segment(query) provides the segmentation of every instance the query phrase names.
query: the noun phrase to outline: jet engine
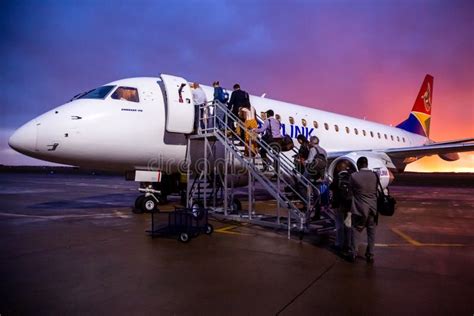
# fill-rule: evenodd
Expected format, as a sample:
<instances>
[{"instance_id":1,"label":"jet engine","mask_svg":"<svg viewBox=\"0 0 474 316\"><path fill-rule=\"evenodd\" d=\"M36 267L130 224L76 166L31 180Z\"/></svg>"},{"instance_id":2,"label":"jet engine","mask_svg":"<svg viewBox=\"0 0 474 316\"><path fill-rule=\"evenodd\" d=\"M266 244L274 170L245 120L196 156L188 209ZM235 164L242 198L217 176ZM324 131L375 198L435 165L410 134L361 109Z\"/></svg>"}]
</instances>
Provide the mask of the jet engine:
<instances>
[{"instance_id":1,"label":"jet engine","mask_svg":"<svg viewBox=\"0 0 474 316\"><path fill-rule=\"evenodd\" d=\"M358 159L363 156L367 157L368 161L368 168L378 173L383 188L386 188L393 181L394 177L390 169L397 169L389 157L385 153L369 152L353 152L346 155L336 158L330 165L328 169L328 174L332 180L337 174L337 173L347 166L351 171L358 171L356 163Z\"/></svg>"},{"instance_id":2,"label":"jet engine","mask_svg":"<svg viewBox=\"0 0 474 316\"><path fill-rule=\"evenodd\" d=\"M438 154L439 157L444 160L447 161L451 162L452 161L456 161L460 159L460 157L458 153L446 153L444 154Z\"/></svg>"}]
</instances>

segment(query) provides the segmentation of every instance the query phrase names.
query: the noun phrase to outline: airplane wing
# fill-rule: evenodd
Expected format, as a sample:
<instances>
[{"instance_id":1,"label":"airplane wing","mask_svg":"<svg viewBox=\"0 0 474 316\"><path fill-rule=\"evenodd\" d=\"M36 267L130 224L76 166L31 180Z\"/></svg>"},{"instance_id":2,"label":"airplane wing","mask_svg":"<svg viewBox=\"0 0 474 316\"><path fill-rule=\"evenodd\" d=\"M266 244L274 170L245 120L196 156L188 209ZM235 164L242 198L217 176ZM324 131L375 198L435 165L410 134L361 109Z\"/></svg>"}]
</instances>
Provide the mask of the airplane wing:
<instances>
[{"instance_id":1,"label":"airplane wing","mask_svg":"<svg viewBox=\"0 0 474 316\"><path fill-rule=\"evenodd\" d=\"M391 158L399 159L409 157L419 157L440 154L444 154L474 151L474 138L467 138L463 139L440 142L434 142L426 145L420 146L397 148L378 150L373 150L369 149L365 150L357 150L357 152L379 152L387 154ZM349 154L354 151L341 151L337 152L330 152L328 155L328 159L332 160L338 157Z\"/></svg>"},{"instance_id":2,"label":"airplane wing","mask_svg":"<svg viewBox=\"0 0 474 316\"><path fill-rule=\"evenodd\" d=\"M457 153L461 152L474 151L474 142L445 142L441 143L434 143L421 146L400 148L388 149L382 151L392 158L397 158L426 156L438 154Z\"/></svg>"}]
</instances>

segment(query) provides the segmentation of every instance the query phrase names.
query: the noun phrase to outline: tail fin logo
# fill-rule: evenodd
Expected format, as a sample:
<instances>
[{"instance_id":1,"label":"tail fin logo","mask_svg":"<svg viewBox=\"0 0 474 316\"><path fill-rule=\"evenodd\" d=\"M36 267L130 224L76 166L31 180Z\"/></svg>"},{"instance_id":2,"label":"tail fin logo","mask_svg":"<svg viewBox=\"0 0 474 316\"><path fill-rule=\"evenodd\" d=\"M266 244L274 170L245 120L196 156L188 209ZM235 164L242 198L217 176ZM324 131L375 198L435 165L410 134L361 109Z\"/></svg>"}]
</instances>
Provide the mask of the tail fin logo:
<instances>
[{"instance_id":1,"label":"tail fin logo","mask_svg":"<svg viewBox=\"0 0 474 316\"><path fill-rule=\"evenodd\" d=\"M430 126L432 105L433 90L433 86L434 78L430 75L426 75L422 85L415 100L415 102L411 112L408 118L396 126L407 131L418 134L425 137L429 137Z\"/></svg>"},{"instance_id":2,"label":"tail fin logo","mask_svg":"<svg viewBox=\"0 0 474 316\"><path fill-rule=\"evenodd\" d=\"M423 100L425 108L425 109L429 114L431 111L431 106L432 102L431 97L431 90L430 83L427 83L427 88L423 95L421 97Z\"/></svg>"}]
</instances>

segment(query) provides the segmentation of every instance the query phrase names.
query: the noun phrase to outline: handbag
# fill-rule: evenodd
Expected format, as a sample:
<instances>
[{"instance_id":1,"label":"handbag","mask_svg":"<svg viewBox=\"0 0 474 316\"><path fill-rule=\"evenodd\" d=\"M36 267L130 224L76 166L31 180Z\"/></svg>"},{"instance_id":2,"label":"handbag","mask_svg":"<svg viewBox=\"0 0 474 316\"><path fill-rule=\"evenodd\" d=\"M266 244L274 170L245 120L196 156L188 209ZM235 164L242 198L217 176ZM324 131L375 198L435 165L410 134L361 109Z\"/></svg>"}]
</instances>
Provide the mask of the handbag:
<instances>
[{"instance_id":1,"label":"handbag","mask_svg":"<svg viewBox=\"0 0 474 316\"><path fill-rule=\"evenodd\" d=\"M290 151L294 148L294 144L292 139L289 135L285 135L281 140L281 149L283 152Z\"/></svg>"},{"instance_id":2,"label":"handbag","mask_svg":"<svg viewBox=\"0 0 474 316\"><path fill-rule=\"evenodd\" d=\"M385 194L381 185L380 180L377 174L376 173L378 190L377 199L377 211L380 215L387 216L393 216L393 215L395 211L396 200L391 196L389 194Z\"/></svg>"}]
</instances>

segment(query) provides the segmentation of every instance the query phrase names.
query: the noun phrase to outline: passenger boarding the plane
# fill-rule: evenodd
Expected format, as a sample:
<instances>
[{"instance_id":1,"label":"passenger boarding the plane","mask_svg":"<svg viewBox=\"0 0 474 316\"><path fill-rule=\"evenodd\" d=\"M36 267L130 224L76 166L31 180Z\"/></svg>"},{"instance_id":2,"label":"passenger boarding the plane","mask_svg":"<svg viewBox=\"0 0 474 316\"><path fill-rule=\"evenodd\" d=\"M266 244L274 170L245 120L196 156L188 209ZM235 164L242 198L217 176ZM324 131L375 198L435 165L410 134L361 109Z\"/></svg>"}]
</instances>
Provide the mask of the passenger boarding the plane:
<instances>
[{"instance_id":1,"label":"passenger boarding the plane","mask_svg":"<svg viewBox=\"0 0 474 316\"><path fill-rule=\"evenodd\" d=\"M352 193L352 189L350 185L350 180L353 169L352 171L349 164L345 159L337 165L333 180L330 186L330 189L333 193L332 206L335 211L335 216L336 236L334 248L335 251L344 258L351 260L352 251L351 248L351 232L352 234L351 225L351 215L352 217L351 209L353 196Z\"/></svg>"},{"instance_id":2,"label":"passenger boarding the plane","mask_svg":"<svg viewBox=\"0 0 474 316\"><path fill-rule=\"evenodd\" d=\"M327 152L319 144L319 138L316 136L311 136L309 144L310 149L309 152L308 157L305 162L305 170L304 174L308 179L316 181L320 180L325 177L325 173L327 162Z\"/></svg>"},{"instance_id":3,"label":"passenger boarding the plane","mask_svg":"<svg viewBox=\"0 0 474 316\"><path fill-rule=\"evenodd\" d=\"M315 184L320 192L313 192L314 207L315 213L313 219L318 221L320 215L322 204L326 205L326 202L322 202L323 198L327 199L327 186L324 182L325 175L326 171L327 161L327 152L319 144L319 138L316 136L311 136L309 144L310 149L308 157L305 163L305 169L304 176ZM318 196L314 196L316 194Z\"/></svg>"},{"instance_id":4,"label":"passenger boarding the plane","mask_svg":"<svg viewBox=\"0 0 474 316\"><path fill-rule=\"evenodd\" d=\"M250 109L242 107L240 113L244 120L245 132L245 155L253 157L257 154L257 150L256 135L252 130L258 127L256 119L256 112L254 107L250 105Z\"/></svg>"},{"instance_id":5,"label":"passenger boarding the plane","mask_svg":"<svg viewBox=\"0 0 474 316\"><path fill-rule=\"evenodd\" d=\"M243 107L250 108L250 104L249 95L246 91L242 90L241 89L239 84L234 84L233 88L234 90L231 95L230 99L228 103L228 108L237 118L239 115L239 111L241 107ZM233 130L235 130L235 126L233 121L229 122L228 122L230 126Z\"/></svg>"},{"instance_id":6,"label":"passenger boarding the plane","mask_svg":"<svg viewBox=\"0 0 474 316\"><path fill-rule=\"evenodd\" d=\"M221 103L221 106L225 106L228 100L228 94L220 85L219 81L214 81L212 85L214 89L214 98L213 100L215 104L214 107L214 113L216 117L216 122L218 129L223 129L227 123L222 121L226 118L224 118L224 114L223 110L219 110L219 109L216 103L219 102Z\"/></svg>"},{"instance_id":7,"label":"passenger boarding the plane","mask_svg":"<svg viewBox=\"0 0 474 316\"><path fill-rule=\"evenodd\" d=\"M204 91L203 90L198 83L193 83L192 86L192 92L193 100L195 107L195 131L197 131L197 127L199 126L202 128L206 128L207 124L207 119L208 115L207 111L204 111L204 106L205 106L207 102L207 98Z\"/></svg>"},{"instance_id":8,"label":"passenger boarding the plane","mask_svg":"<svg viewBox=\"0 0 474 316\"><path fill-rule=\"evenodd\" d=\"M298 150L298 152L294 157L295 168L299 173L304 174L305 168L305 162L308 158L310 149L309 147L309 143L307 139L302 133L297 136L297 140L300 146Z\"/></svg>"},{"instance_id":9,"label":"passenger boarding the plane","mask_svg":"<svg viewBox=\"0 0 474 316\"><path fill-rule=\"evenodd\" d=\"M276 152L280 152L282 136L280 129L282 124L272 116L274 116L274 111L270 109L266 113L267 118L262 126L258 128L253 129L254 132L259 133L263 133L262 140L271 146ZM267 151L265 148L261 148L260 151L261 156L265 164L264 171L268 169L270 162L267 156Z\"/></svg>"}]
</instances>

